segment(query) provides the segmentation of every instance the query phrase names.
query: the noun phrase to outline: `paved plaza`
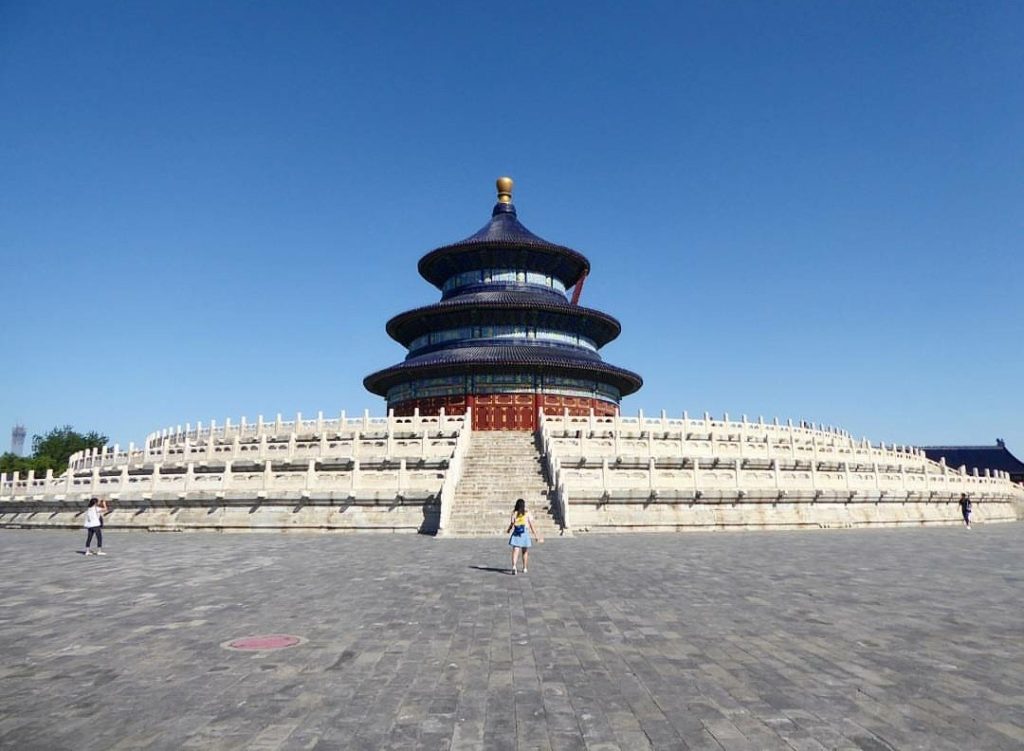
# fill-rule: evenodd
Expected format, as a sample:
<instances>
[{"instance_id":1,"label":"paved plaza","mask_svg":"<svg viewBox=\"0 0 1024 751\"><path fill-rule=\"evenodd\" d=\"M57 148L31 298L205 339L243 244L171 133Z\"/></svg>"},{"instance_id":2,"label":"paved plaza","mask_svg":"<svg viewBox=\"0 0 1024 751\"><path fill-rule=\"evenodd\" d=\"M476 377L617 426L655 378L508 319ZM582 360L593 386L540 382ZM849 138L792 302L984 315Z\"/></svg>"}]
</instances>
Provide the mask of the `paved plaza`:
<instances>
[{"instance_id":1,"label":"paved plaza","mask_svg":"<svg viewBox=\"0 0 1024 751\"><path fill-rule=\"evenodd\" d=\"M1016 749L1024 747L1024 569L1024 523L962 528L596 536L552 540L534 550L529 575L509 576L504 539L440 540L418 536L254 535L107 533L107 557L82 557L83 532L0 530L0 748L7 749L635 749L861 749ZM277 651L237 651L221 646L237 637L292 634L302 642Z\"/></svg>"}]
</instances>

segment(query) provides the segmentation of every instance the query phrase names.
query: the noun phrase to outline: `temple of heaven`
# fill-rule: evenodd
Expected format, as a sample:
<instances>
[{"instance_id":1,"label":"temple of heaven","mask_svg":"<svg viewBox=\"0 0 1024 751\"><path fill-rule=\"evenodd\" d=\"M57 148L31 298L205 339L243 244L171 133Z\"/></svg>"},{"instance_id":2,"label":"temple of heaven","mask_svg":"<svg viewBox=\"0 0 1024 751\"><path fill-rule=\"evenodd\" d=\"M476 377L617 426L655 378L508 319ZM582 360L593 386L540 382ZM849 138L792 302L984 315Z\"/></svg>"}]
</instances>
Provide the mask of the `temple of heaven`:
<instances>
[{"instance_id":1,"label":"temple of heaven","mask_svg":"<svg viewBox=\"0 0 1024 751\"><path fill-rule=\"evenodd\" d=\"M620 323L610 315L577 305L580 289L590 269L589 260L577 251L543 240L520 224L512 199L512 179L504 177L497 180L498 198L489 222L471 237L430 251L418 261L419 274L442 291L440 302L401 313L387 322L387 333L409 350L401 363L368 375L363 383L370 392L384 397L395 415L428 414L464 414L470 406L474 430L535 430L539 408L554 413L616 415L621 398L638 390L643 383L639 374L604 363L598 350L620 334Z\"/></svg>"}]
</instances>

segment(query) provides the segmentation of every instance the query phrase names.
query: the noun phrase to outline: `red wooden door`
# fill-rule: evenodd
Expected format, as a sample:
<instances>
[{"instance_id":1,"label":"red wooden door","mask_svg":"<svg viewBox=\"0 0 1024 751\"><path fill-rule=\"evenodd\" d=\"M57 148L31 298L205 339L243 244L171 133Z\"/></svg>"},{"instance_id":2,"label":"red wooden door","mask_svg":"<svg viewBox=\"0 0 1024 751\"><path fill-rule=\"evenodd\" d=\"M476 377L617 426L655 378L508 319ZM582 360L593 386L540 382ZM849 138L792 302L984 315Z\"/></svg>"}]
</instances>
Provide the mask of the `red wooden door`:
<instances>
[{"instance_id":1,"label":"red wooden door","mask_svg":"<svg viewBox=\"0 0 1024 751\"><path fill-rule=\"evenodd\" d=\"M473 430L534 430L536 424L533 394L493 394L489 395L475 395L473 402Z\"/></svg>"}]
</instances>

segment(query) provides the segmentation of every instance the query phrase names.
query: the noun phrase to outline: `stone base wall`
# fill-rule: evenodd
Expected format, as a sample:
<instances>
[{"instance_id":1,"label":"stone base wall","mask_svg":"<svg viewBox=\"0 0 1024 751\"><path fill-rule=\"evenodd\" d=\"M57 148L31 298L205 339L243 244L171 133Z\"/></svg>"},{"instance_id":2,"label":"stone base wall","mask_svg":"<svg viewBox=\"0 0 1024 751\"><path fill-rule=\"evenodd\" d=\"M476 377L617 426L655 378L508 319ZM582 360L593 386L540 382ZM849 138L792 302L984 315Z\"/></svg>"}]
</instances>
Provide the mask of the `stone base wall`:
<instances>
[{"instance_id":1,"label":"stone base wall","mask_svg":"<svg viewBox=\"0 0 1024 751\"><path fill-rule=\"evenodd\" d=\"M778 498L705 494L700 498L661 498L619 496L610 498L572 499L568 508L571 527L574 533L601 532L712 530L765 530L772 529L833 528L962 525L962 517L955 498L939 501L898 501L883 499L815 496ZM1013 522L1018 519L1015 501L1008 498L974 503L971 521L981 523Z\"/></svg>"},{"instance_id":2,"label":"stone base wall","mask_svg":"<svg viewBox=\"0 0 1024 751\"><path fill-rule=\"evenodd\" d=\"M166 498L119 500L112 504L112 511L105 518L104 530L254 532L265 531L419 533L433 534L437 531L440 514L440 502L437 496L375 497L349 498L341 494L324 493L303 497L203 497L193 494L186 499ZM0 501L0 528L59 528L82 529L86 502L45 500Z\"/></svg>"}]
</instances>

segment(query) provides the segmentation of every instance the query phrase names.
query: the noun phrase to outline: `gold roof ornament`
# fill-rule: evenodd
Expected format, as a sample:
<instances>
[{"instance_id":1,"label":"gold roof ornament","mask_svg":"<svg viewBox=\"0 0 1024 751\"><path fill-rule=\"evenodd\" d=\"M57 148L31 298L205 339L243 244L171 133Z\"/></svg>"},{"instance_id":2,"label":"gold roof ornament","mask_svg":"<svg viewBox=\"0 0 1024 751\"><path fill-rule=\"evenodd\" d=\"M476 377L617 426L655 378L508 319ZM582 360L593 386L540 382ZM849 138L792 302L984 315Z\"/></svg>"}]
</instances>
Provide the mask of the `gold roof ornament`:
<instances>
[{"instance_id":1,"label":"gold roof ornament","mask_svg":"<svg viewBox=\"0 0 1024 751\"><path fill-rule=\"evenodd\" d=\"M498 202L508 204L512 202L512 191L514 183L512 178L505 176L497 178L496 185L498 193Z\"/></svg>"}]
</instances>

